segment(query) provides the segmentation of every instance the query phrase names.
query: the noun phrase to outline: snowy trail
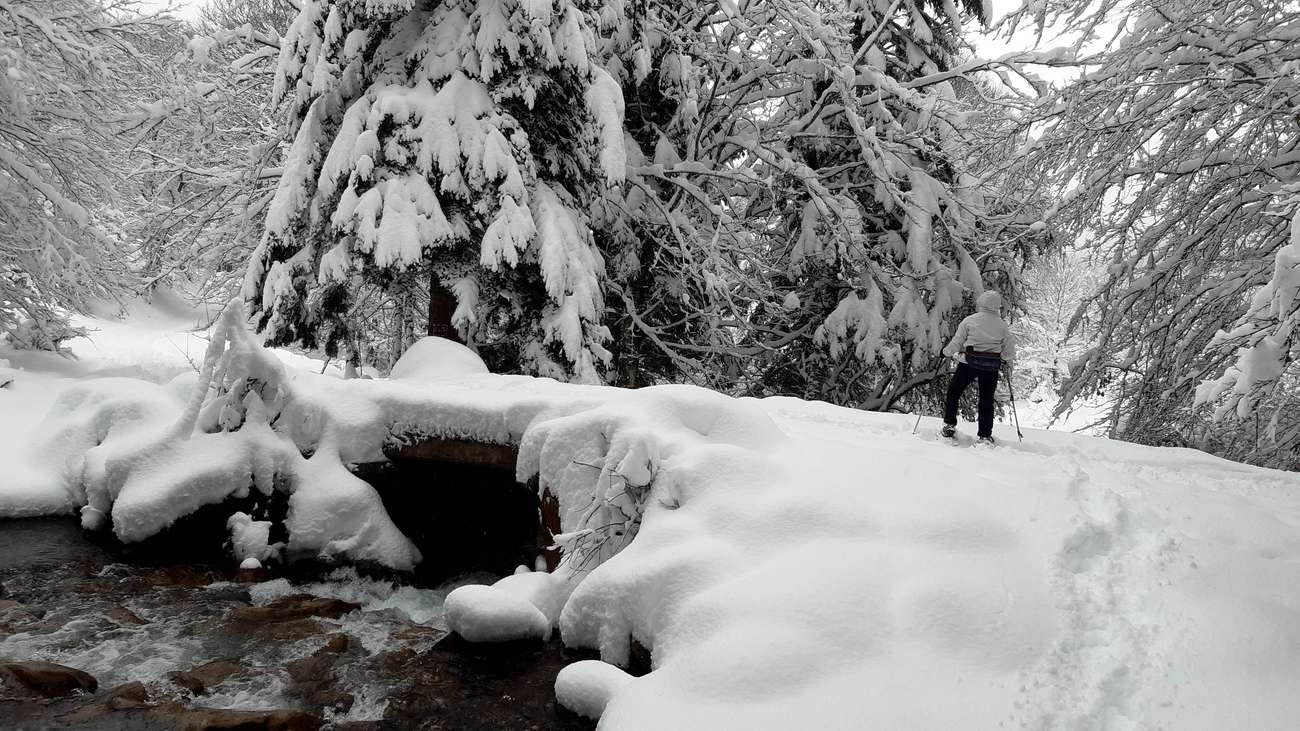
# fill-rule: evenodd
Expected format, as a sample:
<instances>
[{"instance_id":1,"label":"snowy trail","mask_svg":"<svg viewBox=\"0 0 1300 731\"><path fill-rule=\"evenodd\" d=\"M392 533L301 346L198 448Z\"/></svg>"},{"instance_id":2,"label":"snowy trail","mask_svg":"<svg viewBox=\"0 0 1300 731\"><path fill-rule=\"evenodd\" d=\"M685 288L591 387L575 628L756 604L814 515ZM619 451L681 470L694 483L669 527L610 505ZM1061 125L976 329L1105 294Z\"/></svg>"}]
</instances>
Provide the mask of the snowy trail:
<instances>
[{"instance_id":1,"label":"snowy trail","mask_svg":"<svg viewBox=\"0 0 1300 731\"><path fill-rule=\"evenodd\" d=\"M838 475L861 475L858 489L870 491L879 478L906 495L872 495L881 525L894 526L880 540L925 538L960 555L966 571L975 566L966 557L991 545L975 538L1003 532L1010 538L987 573L963 576L987 584L987 590L962 590L965 617L954 613L941 625L910 627L926 643L957 627L968 631L967 658L981 657L986 685L973 682L952 651L926 672L928 708L919 727L969 724L972 717L1010 728L1087 730L1155 728L1294 728L1300 704L1285 686L1300 679L1300 481L1293 475L1254 469L1185 450L1157 450L1033 431L1023 445L1002 431L997 450L952 448L928 437L925 422L914 437L911 417L861 414L822 405L792 402L768 408L778 425L795 439L789 454L803 462L796 473L832 480ZM1046 603L1049 625L1012 637L1007 618L1041 613ZM894 586L878 599L895 606L906 590ZM1004 590L1001 607L979 607L999 586ZM922 570L942 574L944 555ZM890 640L900 645L913 638L898 630ZM933 609L913 603L905 611L922 614ZM920 513L933 524L925 529L915 519ZM1016 559L1036 552L1040 563ZM989 660L1010 659L1004 668ZM898 665L902 647L890 657Z\"/></svg>"},{"instance_id":2,"label":"snowy trail","mask_svg":"<svg viewBox=\"0 0 1300 731\"><path fill-rule=\"evenodd\" d=\"M1025 682L1030 694L1024 728L1125 728L1131 715L1134 690L1145 685L1150 663L1148 656L1148 629L1138 620L1139 588L1130 584L1140 572L1129 564L1143 559L1130 511L1117 493L1098 484L1080 467L1069 484L1069 500L1076 505L1075 529L1066 536L1057 557L1054 582L1059 608L1065 615L1064 632L1051 652Z\"/></svg>"}]
</instances>

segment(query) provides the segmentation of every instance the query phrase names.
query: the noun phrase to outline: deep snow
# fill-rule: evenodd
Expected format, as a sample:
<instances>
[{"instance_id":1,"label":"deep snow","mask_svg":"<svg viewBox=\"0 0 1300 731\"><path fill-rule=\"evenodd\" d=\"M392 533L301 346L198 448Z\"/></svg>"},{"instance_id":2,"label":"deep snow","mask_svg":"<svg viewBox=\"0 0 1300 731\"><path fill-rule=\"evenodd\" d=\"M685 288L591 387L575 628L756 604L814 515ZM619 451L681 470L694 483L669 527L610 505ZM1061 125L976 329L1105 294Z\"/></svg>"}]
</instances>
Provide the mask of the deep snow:
<instances>
[{"instance_id":1,"label":"deep snow","mask_svg":"<svg viewBox=\"0 0 1300 731\"><path fill-rule=\"evenodd\" d=\"M954 449L932 439L938 421L927 418L913 437L914 416L864 413L795 399L733 400L686 386L628 391L561 384L543 379L464 374L413 382L343 381L290 367L288 385L293 440L318 444L333 430L332 457L318 465L323 472L374 456L389 430L443 424L454 434L521 445L520 477L535 475L560 498L565 546L583 561L551 576L524 573L450 596L448 624L475 623L481 637L539 634L539 616L558 628L567 644L598 648L607 662L627 663L631 638L651 649L654 672L636 679L589 665L561 675L559 698L583 713L602 713L602 728L1062 728L1286 729L1300 714L1300 541L1300 476L1226 462L1191 450L1152 448L1027 428L1023 445L1003 426L997 450ZM51 473L48 455L32 453L34 428L59 392L75 385L120 394L130 409L182 409L185 383L157 387L126 379L90 385L51 374L29 359L0 396L0 510L11 513L71 510L79 499L63 474ZM328 524L329 501L316 514Z\"/></svg>"}]
</instances>

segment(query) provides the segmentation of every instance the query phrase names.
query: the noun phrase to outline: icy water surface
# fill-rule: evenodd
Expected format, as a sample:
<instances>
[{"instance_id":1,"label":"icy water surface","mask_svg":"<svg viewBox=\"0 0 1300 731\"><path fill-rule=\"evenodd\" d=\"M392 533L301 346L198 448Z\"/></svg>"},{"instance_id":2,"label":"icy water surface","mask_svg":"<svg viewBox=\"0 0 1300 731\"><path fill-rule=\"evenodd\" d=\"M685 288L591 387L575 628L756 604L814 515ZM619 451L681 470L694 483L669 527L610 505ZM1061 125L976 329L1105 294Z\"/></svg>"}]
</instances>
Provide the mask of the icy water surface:
<instances>
[{"instance_id":1,"label":"icy water surface","mask_svg":"<svg viewBox=\"0 0 1300 731\"><path fill-rule=\"evenodd\" d=\"M101 560L107 555L104 550L85 539L75 519L41 518L40 519L0 521L0 572L70 562L87 562Z\"/></svg>"},{"instance_id":2,"label":"icy water surface","mask_svg":"<svg viewBox=\"0 0 1300 731\"><path fill-rule=\"evenodd\" d=\"M554 675L564 663L557 645L538 645L495 654L444 640L443 599L458 584L493 580L489 575L472 576L434 589L363 577L348 567L317 576L238 583L224 571L201 565L127 563L111 549L89 544L73 521L0 521L0 663L36 660L71 666L94 675L101 690L97 697L55 702L24 697L25 690L0 681L0 719L7 718L19 728L164 728L185 726L194 709L231 709L241 711L295 711L328 727L443 728L587 728L589 724L557 715L551 698ZM142 683L149 699L145 707L96 714L85 705L94 701L107 708L109 690L134 681Z\"/></svg>"}]
</instances>

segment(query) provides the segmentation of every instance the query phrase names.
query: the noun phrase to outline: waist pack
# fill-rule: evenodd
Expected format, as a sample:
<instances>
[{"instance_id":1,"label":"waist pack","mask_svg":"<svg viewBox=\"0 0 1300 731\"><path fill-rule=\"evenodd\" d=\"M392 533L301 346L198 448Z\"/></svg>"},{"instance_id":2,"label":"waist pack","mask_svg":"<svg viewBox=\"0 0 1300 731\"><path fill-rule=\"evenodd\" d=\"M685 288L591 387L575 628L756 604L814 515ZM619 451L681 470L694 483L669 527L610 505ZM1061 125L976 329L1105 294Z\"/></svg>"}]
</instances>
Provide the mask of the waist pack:
<instances>
[{"instance_id":1,"label":"waist pack","mask_svg":"<svg viewBox=\"0 0 1300 731\"><path fill-rule=\"evenodd\" d=\"M986 352L975 351L972 347L967 347L965 352L966 364L970 367L984 371L999 371L1001 366L1002 361L1000 353Z\"/></svg>"}]
</instances>

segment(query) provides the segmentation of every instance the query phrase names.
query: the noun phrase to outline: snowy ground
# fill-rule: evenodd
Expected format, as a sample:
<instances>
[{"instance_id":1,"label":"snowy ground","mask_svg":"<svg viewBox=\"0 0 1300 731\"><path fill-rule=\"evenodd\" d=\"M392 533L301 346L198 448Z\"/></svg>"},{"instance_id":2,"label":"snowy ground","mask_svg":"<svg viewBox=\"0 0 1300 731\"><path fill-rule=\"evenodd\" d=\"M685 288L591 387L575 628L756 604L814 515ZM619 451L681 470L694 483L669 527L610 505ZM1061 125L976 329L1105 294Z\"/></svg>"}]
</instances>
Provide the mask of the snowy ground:
<instances>
[{"instance_id":1,"label":"snowy ground","mask_svg":"<svg viewBox=\"0 0 1300 731\"><path fill-rule=\"evenodd\" d=\"M547 484L591 484L591 465L611 487L614 476L647 490L636 540L600 565L580 571L562 594L548 596L528 574L507 579L501 590L538 606L519 621L551 620L570 644L599 648L605 661L626 662L629 638L652 649L654 673L633 680L608 667L585 665L561 676L560 699L614 729L808 728L1289 729L1300 715L1300 557L1300 476L1233 464L1191 450L1151 448L1029 428L1023 445L1001 424L997 450L947 446L933 438L938 420L926 419L915 437L911 416L871 414L790 399L732 401L683 387L634 393L481 375L444 385L344 384L304 373L295 387L363 421L366 399L421 398L484 414L499 413L500 428L519 436L512 423L529 425L522 454ZM0 391L0 504L24 504L14 496L25 489L33 511L60 507L27 437L56 392L100 363L133 367L131 352L150 354L149 372L168 350L142 333L174 339L178 320L133 321L125 334L143 339L117 351L106 328L98 352L62 374L35 360L16 361L29 371L0 370L0 379L16 377L15 387ZM546 421L541 402L560 403L572 393L571 413ZM561 495L567 530L581 509L572 490ZM514 611L520 604L488 601L483 607Z\"/></svg>"}]
</instances>

